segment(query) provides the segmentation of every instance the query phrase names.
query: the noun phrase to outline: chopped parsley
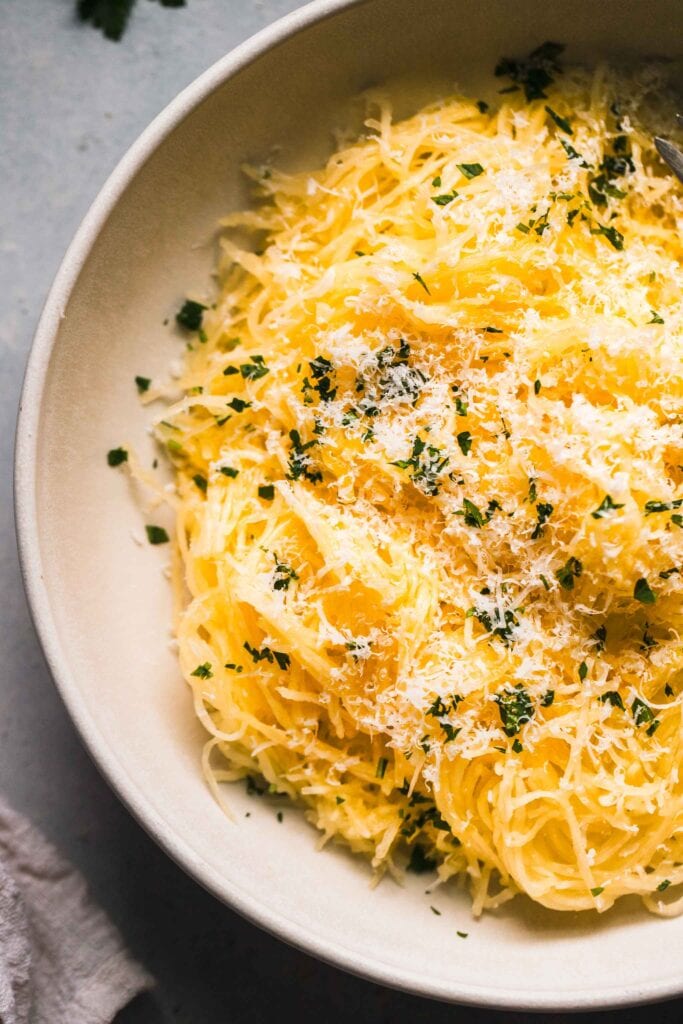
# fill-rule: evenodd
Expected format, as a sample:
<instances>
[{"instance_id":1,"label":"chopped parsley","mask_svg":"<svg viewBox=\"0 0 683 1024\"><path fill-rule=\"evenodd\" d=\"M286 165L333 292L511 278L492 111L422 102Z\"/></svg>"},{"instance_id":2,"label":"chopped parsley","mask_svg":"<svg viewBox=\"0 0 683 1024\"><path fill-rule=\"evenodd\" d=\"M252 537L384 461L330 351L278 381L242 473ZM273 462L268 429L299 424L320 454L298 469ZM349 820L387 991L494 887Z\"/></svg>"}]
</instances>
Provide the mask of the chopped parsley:
<instances>
[{"instance_id":1,"label":"chopped parsley","mask_svg":"<svg viewBox=\"0 0 683 1024\"><path fill-rule=\"evenodd\" d=\"M197 677L203 679L209 679L213 677L212 667L209 662L205 662L205 663L198 665L191 674L193 677Z\"/></svg>"},{"instance_id":2,"label":"chopped parsley","mask_svg":"<svg viewBox=\"0 0 683 1024\"><path fill-rule=\"evenodd\" d=\"M413 272L412 277L418 282L428 295L432 295L429 288L422 277L418 272Z\"/></svg>"},{"instance_id":3,"label":"chopped parsley","mask_svg":"<svg viewBox=\"0 0 683 1024\"><path fill-rule=\"evenodd\" d=\"M558 127L567 134L573 135L573 130L569 121L565 118L557 114L550 106L546 105L545 110Z\"/></svg>"},{"instance_id":4,"label":"chopped parsley","mask_svg":"<svg viewBox=\"0 0 683 1024\"><path fill-rule=\"evenodd\" d=\"M109 467L116 467L128 461L128 453L126 449L119 447L108 451L107 456L107 463Z\"/></svg>"},{"instance_id":5,"label":"chopped parsley","mask_svg":"<svg viewBox=\"0 0 683 1024\"><path fill-rule=\"evenodd\" d=\"M590 168L591 165L587 163L583 156L570 144L564 138L558 138L568 158L577 160L580 166L584 168Z\"/></svg>"},{"instance_id":6,"label":"chopped parsley","mask_svg":"<svg viewBox=\"0 0 683 1024\"><path fill-rule=\"evenodd\" d=\"M384 757L380 757L378 760L375 773L375 778L383 779L385 775L388 764L388 759Z\"/></svg>"},{"instance_id":7,"label":"chopped parsley","mask_svg":"<svg viewBox=\"0 0 683 1024\"><path fill-rule=\"evenodd\" d=\"M624 247L624 235L613 226L598 225L598 227L589 229L592 235L601 235L605 237L616 250L621 251Z\"/></svg>"},{"instance_id":8,"label":"chopped parsley","mask_svg":"<svg viewBox=\"0 0 683 1024\"><path fill-rule=\"evenodd\" d=\"M251 406L251 402L245 401L238 397L234 397L227 403L228 407L234 410L235 412L240 413Z\"/></svg>"},{"instance_id":9,"label":"chopped parsley","mask_svg":"<svg viewBox=\"0 0 683 1024\"><path fill-rule=\"evenodd\" d=\"M618 708L623 711L625 708L620 694L617 691L611 690L600 695L598 699L603 703L608 703L612 706Z\"/></svg>"},{"instance_id":10,"label":"chopped parsley","mask_svg":"<svg viewBox=\"0 0 683 1024\"><path fill-rule=\"evenodd\" d=\"M306 397L313 391L317 391L321 401L326 402L333 401L336 396L336 388L332 387L331 375L334 370L333 364L327 358L320 356L309 362L309 368L315 383L311 383L308 377L304 378L302 389ZM310 397L304 398L310 403Z\"/></svg>"},{"instance_id":11,"label":"chopped parsley","mask_svg":"<svg viewBox=\"0 0 683 1024\"><path fill-rule=\"evenodd\" d=\"M457 191L454 189L450 192L441 194L430 197L434 203L439 206L445 206L451 203L458 195Z\"/></svg>"},{"instance_id":12,"label":"chopped parsley","mask_svg":"<svg viewBox=\"0 0 683 1024\"><path fill-rule=\"evenodd\" d=\"M470 180L484 173L484 167L478 163L465 163L456 165L463 175Z\"/></svg>"},{"instance_id":13,"label":"chopped parsley","mask_svg":"<svg viewBox=\"0 0 683 1024\"><path fill-rule=\"evenodd\" d=\"M554 701L555 695L555 690L548 690L542 697L539 704L543 707L547 707L552 705Z\"/></svg>"},{"instance_id":14,"label":"chopped parsley","mask_svg":"<svg viewBox=\"0 0 683 1024\"><path fill-rule=\"evenodd\" d=\"M258 485L258 495L261 499L270 501L274 499L274 495L275 489L273 484L268 484L264 485Z\"/></svg>"},{"instance_id":15,"label":"chopped parsley","mask_svg":"<svg viewBox=\"0 0 683 1024\"><path fill-rule=\"evenodd\" d=\"M291 450L289 458L289 470L288 479L292 480L305 479L312 483L322 482L322 472L318 469L313 468L313 462L307 452L320 442L315 438L303 444L299 432L294 429L289 432L291 444Z\"/></svg>"},{"instance_id":16,"label":"chopped parsley","mask_svg":"<svg viewBox=\"0 0 683 1024\"><path fill-rule=\"evenodd\" d=\"M273 588L275 591L288 590L291 582L299 579L298 575L293 568L285 563L280 561L277 555L274 555L276 564L275 567L273 581Z\"/></svg>"},{"instance_id":17,"label":"chopped parsley","mask_svg":"<svg viewBox=\"0 0 683 1024\"><path fill-rule=\"evenodd\" d=\"M652 319L647 322L650 324L664 324L663 318L655 311L651 309L650 311Z\"/></svg>"},{"instance_id":18,"label":"chopped parsley","mask_svg":"<svg viewBox=\"0 0 683 1024\"><path fill-rule=\"evenodd\" d=\"M463 502L463 510L455 513L458 515L463 515L465 524L470 527L477 528L483 527L488 521L477 506L466 497Z\"/></svg>"},{"instance_id":19,"label":"chopped parsley","mask_svg":"<svg viewBox=\"0 0 683 1024\"><path fill-rule=\"evenodd\" d=\"M661 892L665 891L671 884L670 879L665 879L658 884L656 891Z\"/></svg>"},{"instance_id":20,"label":"chopped parsley","mask_svg":"<svg viewBox=\"0 0 683 1024\"><path fill-rule=\"evenodd\" d=\"M430 909L434 915L439 916L441 916L441 911L440 911L435 907L430 905Z\"/></svg>"},{"instance_id":21,"label":"chopped parsley","mask_svg":"<svg viewBox=\"0 0 683 1024\"><path fill-rule=\"evenodd\" d=\"M469 933L462 931L458 930L456 933L459 938L465 939L468 937Z\"/></svg>"},{"instance_id":22,"label":"chopped parsley","mask_svg":"<svg viewBox=\"0 0 683 1024\"><path fill-rule=\"evenodd\" d=\"M251 655L253 661L257 663L264 660L271 664L275 662L282 671L286 670L290 666L291 660L289 655L285 653L272 650L270 647L266 646L259 650L253 647L249 642L245 641L243 645L244 649Z\"/></svg>"},{"instance_id":23,"label":"chopped parsley","mask_svg":"<svg viewBox=\"0 0 683 1024\"><path fill-rule=\"evenodd\" d=\"M249 356L250 362L239 365L239 371L243 379L255 381L263 377L270 372L268 367L265 365L263 356L259 355Z\"/></svg>"},{"instance_id":24,"label":"chopped parsley","mask_svg":"<svg viewBox=\"0 0 683 1024\"><path fill-rule=\"evenodd\" d=\"M521 753L523 751L523 747L521 743L517 737L514 741L512 747L513 752L517 753Z\"/></svg>"},{"instance_id":25,"label":"chopped parsley","mask_svg":"<svg viewBox=\"0 0 683 1024\"><path fill-rule=\"evenodd\" d=\"M660 724L650 707L641 699L636 697L631 704L631 710L636 726L648 725L646 732L648 736L652 736Z\"/></svg>"},{"instance_id":26,"label":"chopped parsley","mask_svg":"<svg viewBox=\"0 0 683 1024\"><path fill-rule=\"evenodd\" d=\"M149 543L153 545L157 545L169 542L169 536L166 530L162 527L155 525L146 525L145 529Z\"/></svg>"},{"instance_id":27,"label":"chopped parsley","mask_svg":"<svg viewBox=\"0 0 683 1024\"><path fill-rule=\"evenodd\" d=\"M457 434L457 441L463 455L468 455L472 447L472 437L469 431L463 431Z\"/></svg>"},{"instance_id":28,"label":"chopped parsley","mask_svg":"<svg viewBox=\"0 0 683 1024\"><path fill-rule=\"evenodd\" d=\"M582 683L586 679L588 672L588 667L586 662L582 661L579 666L578 673L579 679Z\"/></svg>"},{"instance_id":29,"label":"chopped parsley","mask_svg":"<svg viewBox=\"0 0 683 1024\"><path fill-rule=\"evenodd\" d=\"M669 502L652 500L645 503L644 510L646 515L669 511L679 508L683 505L683 499L675 499Z\"/></svg>"},{"instance_id":30,"label":"chopped parsley","mask_svg":"<svg viewBox=\"0 0 683 1024\"><path fill-rule=\"evenodd\" d=\"M220 468L220 473L225 476L232 479L236 478L239 473L238 469L231 467L225 466Z\"/></svg>"},{"instance_id":31,"label":"chopped parsley","mask_svg":"<svg viewBox=\"0 0 683 1024\"><path fill-rule=\"evenodd\" d=\"M191 300L186 300L182 307L176 315L176 321L178 325L189 331L199 331L202 326L203 313L207 307L201 303Z\"/></svg>"},{"instance_id":32,"label":"chopped parsley","mask_svg":"<svg viewBox=\"0 0 683 1024\"><path fill-rule=\"evenodd\" d=\"M548 502L538 502L536 506L537 519L537 523L531 535L531 539L536 540L541 536L545 525L554 511L554 506Z\"/></svg>"},{"instance_id":33,"label":"chopped parsley","mask_svg":"<svg viewBox=\"0 0 683 1024\"><path fill-rule=\"evenodd\" d=\"M623 504L615 503L609 494L607 494L599 506L590 515L595 519L605 518L611 511L617 510L623 508Z\"/></svg>"},{"instance_id":34,"label":"chopped parsley","mask_svg":"<svg viewBox=\"0 0 683 1024\"><path fill-rule=\"evenodd\" d=\"M457 393L454 398L456 410L457 415L464 417L468 415L468 403L462 399Z\"/></svg>"},{"instance_id":35,"label":"chopped parsley","mask_svg":"<svg viewBox=\"0 0 683 1024\"><path fill-rule=\"evenodd\" d=\"M401 469L410 469L410 478L415 486L427 496L433 496L438 494L440 485L438 477L449 462L449 457L443 454L441 450L431 445L418 436L414 439L411 454L408 459L394 461L390 463Z\"/></svg>"},{"instance_id":36,"label":"chopped parsley","mask_svg":"<svg viewBox=\"0 0 683 1024\"><path fill-rule=\"evenodd\" d=\"M553 83L555 75L561 72L559 58L564 49L564 45L548 41L531 52L526 58L518 60L507 58L501 59L497 65L494 72L497 77L507 76L517 86L521 86L524 90L527 101L546 98L545 89Z\"/></svg>"},{"instance_id":37,"label":"chopped parsley","mask_svg":"<svg viewBox=\"0 0 683 1024\"><path fill-rule=\"evenodd\" d=\"M534 382L534 386L533 387L535 396L539 394L542 386L540 379L536 379Z\"/></svg>"},{"instance_id":38,"label":"chopped parsley","mask_svg":"<svg viewBox=\"0 0 683 1024\"><path fill-rule=\"evenodd\" d=\"M595 641L597 653L604 651L607 635L607 631L606 626L603 625L598 627L592 635L592 639Z\"/></svg>"},{"instance_id":39,"label":"chopped parsley","mask_svg":"<svg viewBox=\"0 0 683 1024\"><path fill-rule=\"evenodd\" d=\"M197 474L193 476L193 481L198 488L200 490L204 493L206 493L208 485L207 479L201 474Z\"/></svg>"},{"instance_id":40,"label":"chopped parsley","mask_svg":"<svg viewBox=\"0 0 683 1024\"><path fill-rule=\"evenodd\" d=\"M447 722L438 722L441 728L445 734L446 738L444 742L447 743L456 739L462 728L457 728Z\"/></svg>"},{"instance_id":41,"label":"chopped parsley","mask_svg":"<svg viewBox=\"0 0 683 1024\"><path fill-rule=\"evenodd\" d=\"M656 596L650 587L646 578L641 577L636 582L633 593L634 599L644 604L654 604L656 601Z\"/></svg>"},{"instance_id":42,"label":"chopped parsley","mask_svg":"<svg viewBox=\"0 0 683 1024\"><path fill-rule=\"evenodd\" d=\"M580 560L573 556L568 559L564 566L556 571L555 575L563 589L568 590L573 590L575 580L581 576L583 570L583 566Z\"/></svg>"},{"instance_id":43,"label":"chopped parsley","mask_svg":"<svg viewBox=\"0 0 683 1024\"><path fill-rule=\"evenodd\" d=\"M590 892L593 897L597 897L604 892L604 886L598 886L597 887L591 888Z\"/></svg>"},{"instance_id":44,"label":"chopped parsley","mask_svg":"<svg viewBox=\"0 0 683 1024\"><path fill-rule=\"evenodd\" d=\"M151 384L151 379L141 376L137 376L134 378L137 389L140 394L145 393L149 388Z\"/></svg>"},{"instance_id":45,"label":"chopped parsley","mask_svg":"<svg viewBox=\"0 0 683 1024\"><path fill-rule=\"evenodd\" d=\"M507 647L512 643L514 636L514 629L519 626L519 621L511 609L507 609L502 613L496 605L491 614L484 610L473 608L466 613L466 617L473 617L494 637L499 638Z\"/></svg>"},{"instance_id":46,"label":"chopped parsley","mask_svg":"<svg viewBox=\"0 0 683 1024\"><path fill-rule=\"evenodd\" d=\"M481 100L477 100L476 104L478 111L483 114L487 112L489 108L489 104L485 101Z\"/></svg>"},{"instance_id":47,"label":"chopped parsley","mask_svg":"<svg viewBox=\"0 0 683 1024\"><path fill-rule=\"evenodd\" d=\"M239 674L239 673L243 672L243 666L235 663L225 663L224 667L225 669L234 671Z\"/></svg>"},{"instance_id":48,"label":"chopped parsley","mask_svg":"<svg viewBox=\"0 0 683 1024\"><path fill-rule=\"evenodd\" d=\"M519 733L522 726L530 721L534 714L534 708L527 692L520 683L513 689L506 688L494 698L497 705L504 732L509 737L513 737Z\"/></svg>"}]
</instances>

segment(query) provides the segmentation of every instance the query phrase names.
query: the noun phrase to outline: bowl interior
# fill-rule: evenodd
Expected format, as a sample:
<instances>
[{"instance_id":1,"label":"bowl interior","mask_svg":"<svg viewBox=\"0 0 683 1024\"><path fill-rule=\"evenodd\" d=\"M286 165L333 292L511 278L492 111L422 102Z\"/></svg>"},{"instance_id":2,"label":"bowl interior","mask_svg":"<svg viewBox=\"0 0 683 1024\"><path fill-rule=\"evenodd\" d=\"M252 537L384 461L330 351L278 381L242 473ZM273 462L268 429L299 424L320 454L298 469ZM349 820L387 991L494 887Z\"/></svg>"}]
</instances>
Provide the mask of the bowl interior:
<instances>
[{"instance_id":1,"label":"bowl interior","mask_svg":"<svg viewBox=\"0 0 683 1024\"><path fill-rule=\"evenodd\" d=\"M163 321L173 315L185 293L208 294L218 217L248 201L239 165L279 151L278 160L292 166L311 165L330 149L333 127L348 120L349 100L361 90L409 72L413 81L455 83L467 90L477 87L501 55L525 53L548 38L568 43L570 57L676 55L683 15L679 0L604 1L506 0L373 0L352 4L332 0L299 11L208 72L150 130L110 180L75 241L46 308L30 364L19 429L17 479L19 528L27 584L39 632L62 693L90 749L129 806L172 855L210 889L255 920L323 958L378 980L434 996L513 1008L588 1007L640 1000L679 992L683 921L658 921L628 902L606 916L552 914L522 899L477 923L471 920L467 895L453 888L426 893L424 878L409 878L402 889L388 879L373 891L368 866L340 850L316 851L316 835L297 812L286 808L280 825L273 807L232 786L228 794L236 822L229 823L205 787L199 764L202 736L170 647L171 600L164 569L169 552L144 543L144 522L165 522L161 511L146 516L125 476L106 467L105 452L118 444L132 445L150 462L153 457L146 412L136 398L133 375L162 376L184 343ZM401 90L398 107L418 106L433 85Z\"/></svg>"}]
</instances>

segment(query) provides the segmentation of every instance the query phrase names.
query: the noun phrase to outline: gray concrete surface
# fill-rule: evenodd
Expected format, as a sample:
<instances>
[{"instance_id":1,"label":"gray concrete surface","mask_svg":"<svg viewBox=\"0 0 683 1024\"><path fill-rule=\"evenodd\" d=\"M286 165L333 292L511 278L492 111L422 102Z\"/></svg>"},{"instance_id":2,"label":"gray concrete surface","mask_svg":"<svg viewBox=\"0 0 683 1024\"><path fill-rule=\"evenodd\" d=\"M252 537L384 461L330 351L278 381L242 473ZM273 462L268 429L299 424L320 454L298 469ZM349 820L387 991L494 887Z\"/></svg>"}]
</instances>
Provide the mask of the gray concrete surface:
<instances>
[{"instance_id":1,"label":"gray concrete surface","mask_svg":"<svg viewBox=\"0 0 683 1024\"><path fill-rule=\"evenodd\" d=\"M132 949L158 979L157 990L121 1014L118 1024L255 1024L276 1016L360 1024L521 1021L525 1017L449 1007L395 993L343 974L277 942L217 903L169 861L129 816L90 763L57 696L41 656L23 596L16 555L11 502L11 466L15 413L25 361L42 303L65 248L105 177L143 127L177 92L226 51L269 22L297 6L297 0L188 0L185 9L171 10L145 0L139 0L128 32L119 44L110 43L90 27L79 26L73 15L74 0L0 0L0 469L0 653L0 787L20 810L28 814L85 873L97 897L120 927ZM677 1022L683 1020L683 1002L602 1015L600 1020Z\"/></svg>"}]
</instances>

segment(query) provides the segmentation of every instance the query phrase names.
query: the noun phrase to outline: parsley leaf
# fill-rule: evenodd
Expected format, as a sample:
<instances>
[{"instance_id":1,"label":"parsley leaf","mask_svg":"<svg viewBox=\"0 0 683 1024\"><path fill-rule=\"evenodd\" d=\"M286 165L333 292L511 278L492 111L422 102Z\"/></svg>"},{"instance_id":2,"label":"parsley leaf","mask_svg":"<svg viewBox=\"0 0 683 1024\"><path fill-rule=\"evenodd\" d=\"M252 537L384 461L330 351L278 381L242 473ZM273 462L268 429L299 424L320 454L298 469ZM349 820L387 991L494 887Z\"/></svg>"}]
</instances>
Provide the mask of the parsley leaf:
<instances>
[{"instance_id":1,"label":"parsley leaf","mask_svg":"<svg viewBox=\"0 0 683 1024\"><path fill-rule=\"evenodd\" d=\"M609 494L607 494L597 509L591 512L591 516L596 519L605 518L611 511L620 509L625 506L622 504L614 503L613 500Z\"/></svg>"},{"instance_id":2,"label":"parsley leaf","mask_svg":"<svg viewBox=\"0 0 683 1024\"><path fill-rule=\"evenodd\" d=\"M151 379L140 376L136 376L134 379L139 393L141 394L147 391L151 384Z\"/></svg>"},{"instance_id":3,"label":"parsley leaf","mask_svg":"<svg viewBox=\"0 0 683 1024\"><path fill-rule=\"evenodd\" d=\"M581 576L583 569L582 563L576 558L573 555L562 568L556 571L555 575L563 589L570 590L574 589L574 583L575 579Z\"/></svg>"},{"instance_id":4,"label":"parsley leaf","mask_svg":"<svg viewBox=\"0 0 683 1024\"><path fill-rule=\"evenodd\" d=\"M465 163L456 165L463 175L468 179L472 179L484 173L484 169L482 165L478 163Z\"/></svg>"},{"instance_id":5,"label":"parsley leaf","mask_svg":"<svg viewBox=\"0 0 683 1024\"><path fill-rule=\"evenodd\" d=\"M469 431L463 431L457 434L457 441L463 455L468 455L472 447L472 437Z\"/></svg>"},{"instance_id":6,"label":"parsley leaf","mask_svg":"<svg viewBox=\"0 0 683 1024\"><path fill-rule=\"evenodd\" d=\"M203 679L209 679L213 677L212 667L210 663L206 662L205 663L198 665L190 675Z\"/></svg>"},{"instance_id":7,"label":"parsley leaf","mask_svg":"<svg viewBox=\"0 0 683 1024\"><path fill-rule=\"evenodd\" d=\"M128 451L120 446L119 448L111 449L107 454L107 464L111 467L116 467L128 461Z\"/></svg>"},{"instance_id":8,"label":"parsley leaf","mask_svg":"<svg viewBox=\"0 0 683 1024\"><path fill-rule=\"evenodd\" d=\"M554 511L554 506L548 502L538 502L536 507L537 519L537 523L531 535L531 539L534 540L538 539L542 534L543 528Z\"/></svg>"},{"instance_id":9,"label":"parsley leaf","mask_svg":"<svg viewBox=\"0 0 683 1024\"><path fill-rule=\"evenodd\" d=\"M240 364L239 371L243 379L255 381L263 377L270 372L264 361L263 356L259 355L249 356L250 362L245 364Z\"/></svg>"},{"instance_id":10,"label":"parsley leaf","mask_svg":"<svg viewBox=\"0 0 683 1024\"><path fill-rule=\"evenodd\" d=\"M162 527L155 525L146 525L145 529L149 543L153 545L157 545L169 542L169 537L167 531Z\"/></svg>"},{"instance_id":11,"label":"parsley leaf","mask_svg":"<svg viewBox=\"0 0 683 1024\"><path fill-rule=\"evenodd\" d=\"M500 717L505 734L510 737L517 735L523 725L530 721L534 714L534 708L528 694L524 689L521 683L513 689L506 688L494 697L499 710Z\"/></svg>"},{"instance_id":12,"label":"parsley leaf","mask_svg":"<svg viewBox=\"0 0 683 1024\"><path fill-rule=\"evenodd\" d=\"M200 303L193 300L186 300L182 307L176 315L176 321L178 325L189 331L198 331L202 326L203 311L208 307Z\"/></svg>"},{"instance_id":13,"label":"parsley leaf","mask_svg":"<svg viewBox=\"0 0 683 1024\"><path fill-rule=\"evenodd\" d=\"M647 579L641 577L636 582L633 593L634 599L644 604L654 604L656 601L656 596L650 587Z\"/></svg>"},{"instance_id":14,"label":"parsley leaf","mask_svg":"<svg viewBox=\"0 0 683 1024\"><path fill-rule=\"evenodd\" d=\"M429 288L419 273L413 271L412 277L418 282L428 295L431 295Z\"/></svg>"},{"instance_id":15,"label":"parsley leaf","mask_svg":"<svg viewBox=\"0 0 683 1024\"><path fill-rule=\"evenodd\" d=\"M573 135L573 131L570 122L565 118L557 114L550 106L546 105L545 110L560 129L569 135Z\"/></svg>"},{"instance_id":16,"label":"parsley leaf","mask_svg":"<svg viewBox=\"0 0 683 1024\"><path fill-rule=\"evenodd\" d=\"M261 499L270 501L274 499L274 484L267 484L265 485L258 485L258 495Z\"/></svg>"},{"instance_id":17,"label":"parsley leaf","mask_svg":"<svg viewBox=\"0 0 683 1024\"><path fill-rule=\"evenodd\" d=\"M564 49L564 45L548 41L544 43L529 54L525 59L515 60L508 58L503 58L496 67L494 72L497 77L505 76L510 78L516 84L523 87L527 101L537 99L546 98L545 89L552 84L554 80L553 75L561 72L559 57Z\"/></svg>"},{"instance_id":18,"label":"parsley leaf","mask_svg":"<svg viewBox=\"0 0 683 1024\"><path fill-rule=\"evenodd\" d=\"M598 699L603 703L608 703L612 706L620 709L625 710L622 698L618 692L611 690L612 691L607 691L600 695Z\"/></svg>"}]
</instances>

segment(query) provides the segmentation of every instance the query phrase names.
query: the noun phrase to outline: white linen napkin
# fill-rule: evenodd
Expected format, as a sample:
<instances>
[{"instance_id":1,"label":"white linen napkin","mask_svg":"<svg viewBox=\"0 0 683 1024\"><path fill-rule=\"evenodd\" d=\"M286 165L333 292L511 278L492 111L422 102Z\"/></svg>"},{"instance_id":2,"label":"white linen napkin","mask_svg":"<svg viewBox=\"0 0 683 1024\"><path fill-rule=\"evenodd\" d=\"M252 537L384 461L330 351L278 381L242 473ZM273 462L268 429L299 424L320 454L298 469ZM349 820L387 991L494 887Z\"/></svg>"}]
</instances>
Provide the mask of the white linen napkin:
<instances>
[{"instance_id":1,"label":"white linen napkin","mask_svg":"<svg viewBox=\"0 0 683 1024\"><path fill-rule=\"evenodd\" d=\"M83 878L28 822L0 799L0 1024L110 1024L117 1012L136 995L154 984L150 976L127 952L118 932L101 909L93 903Z\"/></svg>"}]
</instances>

